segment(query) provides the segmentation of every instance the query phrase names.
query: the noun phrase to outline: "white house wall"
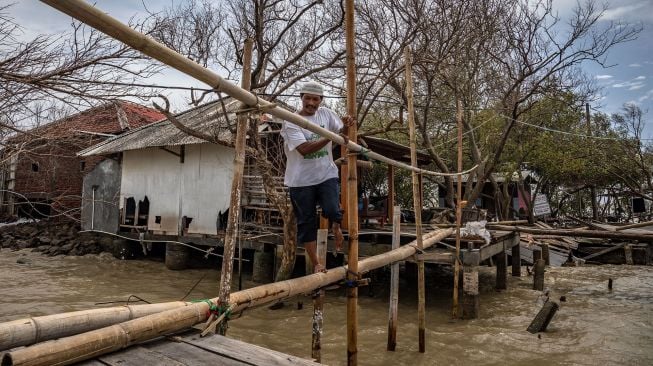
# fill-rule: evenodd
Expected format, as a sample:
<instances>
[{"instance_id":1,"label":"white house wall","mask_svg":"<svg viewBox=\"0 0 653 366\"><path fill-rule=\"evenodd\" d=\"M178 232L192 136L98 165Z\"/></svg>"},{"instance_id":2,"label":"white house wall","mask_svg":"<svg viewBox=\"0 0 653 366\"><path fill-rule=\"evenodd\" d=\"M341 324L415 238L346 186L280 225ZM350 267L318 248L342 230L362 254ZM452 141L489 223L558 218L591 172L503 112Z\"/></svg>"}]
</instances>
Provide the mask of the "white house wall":
<instances>
[{"instance_id":1,"label":"white house wall","mask_svg":"<svg viewBox=\"0 0 653 366\"><path fill-rule=\"evenodd\" d=\"M229 205L233 169L234 149L209 143L186 146L185 162L182 166L182 198L181 202L182 216L192 217L192 220L188 228L188 233L217 234L216 224L219 211L225 212Z\"/></svg>"},{"instance_id":2,"label":"white house wall","mask_svg":"<svg viewBox=\"0 0 653 366\"><path fill-rule=\"evenodd\" d=\"M223 212L228 208L233 166L234 149L207 143L208 144L186 145L184 163L180 163L180 158L159 148L124 151L121 190L121 206L126 198L133 197L137 202L147 196L150 204L148 222L148 229L177 235L182 216L192 217L187 233L217 234L216 223L219 211ZM179 153L179 146L169 149ZM161 217L159 225L155 222L157 215Z\"/></svg>"}]
</instances>

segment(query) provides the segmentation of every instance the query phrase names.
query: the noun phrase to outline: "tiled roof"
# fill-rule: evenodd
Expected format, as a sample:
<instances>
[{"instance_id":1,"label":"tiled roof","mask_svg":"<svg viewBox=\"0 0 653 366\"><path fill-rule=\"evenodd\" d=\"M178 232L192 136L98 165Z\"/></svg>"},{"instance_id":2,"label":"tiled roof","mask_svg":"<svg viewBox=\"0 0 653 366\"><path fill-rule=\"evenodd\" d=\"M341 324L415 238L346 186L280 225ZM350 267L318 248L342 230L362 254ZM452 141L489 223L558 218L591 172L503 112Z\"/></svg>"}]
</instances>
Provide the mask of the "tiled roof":
<instances>
[{"instance_id":1,"label":"tiled roof","mask_svg":"<svg viewBox=\"0 0 653 366\"><path fill-rule=\"evenodd\" d=\"M79 152L78 155L85 156L107 154L130 150L144 149L145 148L197 144L206 142L205 140L186 134L173 125L168 119L126 132L119 136L114 137ZM228 119L231 129L227 126L227 121L224 117L222 106L217 100L180 113L175 116L180 123L192 129L214 136L223 141L231 141L234 137L231 130L235 129L236 117L236 112L240 107L240 102L229 97L225 101L225 108L228 114Z\"/></svg>"},{"instance_id":2,"label":"tiled roof","mask_svg":"<svg viewBox=\"0 0 653 366\"><path fill-rule=\"evenodd\" d=\"M98 106L30 130L29 134L51 139L56 139L69 137L73 135L85 132L90 132L110 134L119 134L123 131L138 128L151 123L165 118L165 116L156 110L135 103L124 101L115 101ZM20 140L26 136L28 136L20 134L10 140Z\"/></svg>"}]
</instances>

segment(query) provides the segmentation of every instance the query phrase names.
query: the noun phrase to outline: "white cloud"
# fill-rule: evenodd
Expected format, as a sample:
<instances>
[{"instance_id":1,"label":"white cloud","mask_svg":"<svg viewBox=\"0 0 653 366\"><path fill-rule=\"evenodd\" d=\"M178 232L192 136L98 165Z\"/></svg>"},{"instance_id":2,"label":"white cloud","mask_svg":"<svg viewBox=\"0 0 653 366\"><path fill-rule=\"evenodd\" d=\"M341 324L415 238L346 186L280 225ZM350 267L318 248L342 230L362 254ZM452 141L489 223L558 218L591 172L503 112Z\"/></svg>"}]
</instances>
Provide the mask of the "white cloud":
<instances>
[{"instance_id":1,"label":"white cloud","mask_svg":"<svg viewBox=\"0 0 653 366\"><path fill-rule=\"evenodd\" d=\"M600 20L615 21L621 20L636 21L650 21L652 16L653 4L650 0L640 0L628 5L618 6L607 9L602 16Z\"/></svg>"},{"instance_id":2,"label":"white cloud","mask_svg":"<svg viewBox=\"0 0 653 366\"><path fill-rule=\"evenodd\" d=\"M646 76L637 76L637 77L632 80L645 80L646 78Z\"/></svg>"},{"instance_id":3,"label":"white cloud","mask_svg":"<svg viewBox=\"0 0 653 366\"><path fill-rule=\"evenodd\" d=\"M646 79L644 78L646 77L638 77L631 80L612 84L613 89L614 88L626 88L629 90L636 90L641 88L645 86L646 85L642 80Z\"/></svg>"},{"instance_id":4,"label":"white cloud","mask_svg":"<svg viewBox=\"0 0 653 366\"><path fill-rule=\"evenodd\" d=\"M643 102L647 100L653 99L653 88L646 93L638 98L638 100L639 102Z\"/></svg>"},{"instance_id":5,"label":"white cloud","mask_svg":"<svg viewBox=\"0 0 653 366\"><path fill-rule=\"evenodd\" d=\"M629 64L628 67L641 67L642 65L638 63L631 63L633 64Z\"/></svg>"},{"instance_id":6,"label":"white cloud","mask_svg":"<svg viewBox=\"0 0 653 366\"><path fill-rule=\"evenodd\" d=\"M613 78L613 76L611 75L596 75L595 78L599 80L601 80Z\"/></svg>"}]
</instances>

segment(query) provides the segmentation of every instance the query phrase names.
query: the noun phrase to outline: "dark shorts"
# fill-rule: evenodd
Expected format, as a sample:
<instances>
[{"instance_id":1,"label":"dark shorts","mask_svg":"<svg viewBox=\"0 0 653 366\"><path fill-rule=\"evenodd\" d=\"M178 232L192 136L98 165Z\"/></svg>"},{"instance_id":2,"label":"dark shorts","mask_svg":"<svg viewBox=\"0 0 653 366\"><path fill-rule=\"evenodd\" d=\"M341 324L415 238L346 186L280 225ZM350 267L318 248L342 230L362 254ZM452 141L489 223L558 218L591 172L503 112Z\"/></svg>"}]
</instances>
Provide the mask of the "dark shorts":
<instances>
[{"instance_id":1,"label":"dark shorts","mask_svg":"<svg viewBox=\"0 0 653 366\"><path fill-rule=\"evenodd\" d=\"M317 185L301 187L289 187L290 196L297 222L297 226L298 236L297 241L299 245L317 240L318 220L315 207L319 204L322 209L322 215L331 221L340 223L342 219L342 212L339 206L339 181L336 177L325 181Z\"/></svg>"}]
</instances>

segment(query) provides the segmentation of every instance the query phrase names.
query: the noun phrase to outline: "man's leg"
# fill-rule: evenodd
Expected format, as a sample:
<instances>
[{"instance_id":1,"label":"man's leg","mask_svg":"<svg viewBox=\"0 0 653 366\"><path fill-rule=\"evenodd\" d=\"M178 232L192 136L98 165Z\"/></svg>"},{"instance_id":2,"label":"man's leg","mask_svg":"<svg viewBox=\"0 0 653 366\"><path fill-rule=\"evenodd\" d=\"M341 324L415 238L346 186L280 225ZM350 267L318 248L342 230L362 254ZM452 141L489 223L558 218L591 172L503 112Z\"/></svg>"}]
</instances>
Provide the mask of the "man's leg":
<instances>
[{"instance_id":1,"label":"man's leg","mask_svg":"<svg viewBox=\"0 0 653 366\"><path fill-rule=\"evenodd\" d=\"M321 272L326 272L326 267L320 263L317 254L317 242L315 241L304 243L304 247L306 252L309 256L311 263L313 266L314 273Z\"/></svg>"},{"instance_id":2,"label":"man's leg","mask_svg":"<svg viewBox=\"0 0 653 366\"><path fill-rule=\"evenodd\" d=\"M339 206L339 185L337 177L326 181L318 185L317 199L321 207L322 207L323 215L329 219L331 223L331 229L334 236L336 248L337 251L341 251L343 246L344 238L341 229L341 221L343 216Z\"/></svg>"},{"instance_id":3,"label":"man's leg","mask_svg":"<svg viewBox=\"0 0 653 366\"><path fill-rule=\"evenodd\" d=\"M316 196L317 190L315 186L310 186L306 187L291 187L289 191L292 204L297 221L297 242L302 243L309 256L315 272L324 271L325 267L320 263L317 254L317 227L316 223L317 219L316 212Z\"/></svg>"}]
</instances>

